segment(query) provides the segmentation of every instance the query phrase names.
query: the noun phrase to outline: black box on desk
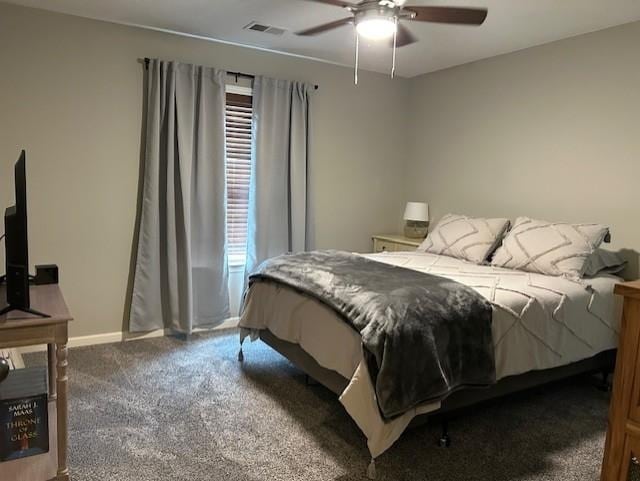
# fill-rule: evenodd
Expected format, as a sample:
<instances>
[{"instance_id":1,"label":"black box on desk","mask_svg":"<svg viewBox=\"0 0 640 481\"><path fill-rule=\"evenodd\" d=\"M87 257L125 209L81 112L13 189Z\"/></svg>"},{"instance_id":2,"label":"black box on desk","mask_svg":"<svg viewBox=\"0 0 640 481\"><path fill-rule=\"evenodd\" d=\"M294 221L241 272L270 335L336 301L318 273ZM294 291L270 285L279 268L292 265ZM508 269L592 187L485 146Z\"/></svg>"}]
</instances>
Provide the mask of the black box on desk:
<instances>
[{"instance_id":1,"label":"black box on desk","mask_svg":"<svg viewBox=\"0 0 640 481\"><path fill-rule=\"evenodd\" d=\"M47 376L46 368L42 367L22 369L12 370L6 380L0 383L0 462L7 461L49 452Z\"/></svg>"},{"instance_id":2,"label":"black box on desk","mask_svg":"<svg viewBox=\"0 0 640 481\"><path fill-rule=\"evenodd\" d=\"M35 282L36 285L59 284L59 275L58 266L54 264L49 264L45 265L35 265L36 271Z\"/></svg>"}]
</instances>

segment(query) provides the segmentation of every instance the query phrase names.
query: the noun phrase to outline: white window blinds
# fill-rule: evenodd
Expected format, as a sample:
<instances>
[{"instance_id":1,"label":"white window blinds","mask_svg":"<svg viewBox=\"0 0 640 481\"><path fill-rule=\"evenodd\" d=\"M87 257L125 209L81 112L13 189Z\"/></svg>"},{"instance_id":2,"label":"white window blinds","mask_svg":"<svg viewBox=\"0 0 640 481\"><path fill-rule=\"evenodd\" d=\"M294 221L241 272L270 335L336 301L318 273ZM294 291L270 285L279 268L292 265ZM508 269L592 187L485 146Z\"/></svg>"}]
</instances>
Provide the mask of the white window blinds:
<instances>
[{"instance_id":1,"label":"white window blinds","mask_svg":"<svg viewBox=\"0 0 640 481\"><path fill-rule=\"evenodd\" d=\"M248 204L251 169L252 115L252 96L234 93L226 93L226 117L225 121L226 149L227 201L227 222L228 256L230 265L244 265L247 239Z\"/></svg>"}]
</instances>

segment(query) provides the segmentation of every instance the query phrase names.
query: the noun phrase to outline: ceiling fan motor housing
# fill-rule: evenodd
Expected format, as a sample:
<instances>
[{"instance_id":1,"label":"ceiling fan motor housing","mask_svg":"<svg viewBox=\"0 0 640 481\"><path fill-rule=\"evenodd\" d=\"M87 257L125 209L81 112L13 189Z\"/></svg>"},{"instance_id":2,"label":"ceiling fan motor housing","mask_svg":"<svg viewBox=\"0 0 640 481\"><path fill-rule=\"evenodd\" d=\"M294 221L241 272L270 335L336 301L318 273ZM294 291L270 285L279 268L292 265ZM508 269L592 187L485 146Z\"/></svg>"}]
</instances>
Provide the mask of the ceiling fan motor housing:
<instances>
[{"instance_id":1,"label":"ceiling fan motor housing","mask_svg":"<svg viewBox=\"0 0 640 481\"><path fill-rule=\"evenodd\" d=\"M357 24L362 21L376 18L393 20L396 19L413 19L416 17L416 13L412 11L404 9L403 6L397 5L392 1L388 0L382 0L380 1L374 1L347 8L354 16L354 23Z\"/></svg>"},{"instance_id":2,"label":"ceiling fan motor housing","mask_svg":"<svg viewBox=\"0 0 640 481\"><path fill-rule=\"evenodd\" d=\"M353 10L355 25L363 21L373 19L375 18L392 20L399 15L401 9L392 2L387 3L379 2L372 2L374 3L365 4Z\"/></svg>"}]
</instances>

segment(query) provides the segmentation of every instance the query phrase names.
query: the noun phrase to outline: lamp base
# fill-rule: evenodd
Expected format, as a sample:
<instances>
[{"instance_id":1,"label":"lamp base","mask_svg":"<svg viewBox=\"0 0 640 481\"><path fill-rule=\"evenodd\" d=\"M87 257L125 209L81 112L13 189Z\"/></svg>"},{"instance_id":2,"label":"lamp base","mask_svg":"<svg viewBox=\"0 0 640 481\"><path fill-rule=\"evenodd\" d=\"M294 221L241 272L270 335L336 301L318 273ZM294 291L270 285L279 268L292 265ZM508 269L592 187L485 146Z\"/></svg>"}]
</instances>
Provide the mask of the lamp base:
<instances>
[{"instance_id":1,"label":"lamp base","mask_svg":"<svg viewBox=\"0 0 640 481\"><path fill-rule=\"evenodd\" d=\"M423 239L427 236L429 223L428 221L417 221L407 220L405 224L404 231L405 237L413 239Z\"/></svg>"}]
</instances>

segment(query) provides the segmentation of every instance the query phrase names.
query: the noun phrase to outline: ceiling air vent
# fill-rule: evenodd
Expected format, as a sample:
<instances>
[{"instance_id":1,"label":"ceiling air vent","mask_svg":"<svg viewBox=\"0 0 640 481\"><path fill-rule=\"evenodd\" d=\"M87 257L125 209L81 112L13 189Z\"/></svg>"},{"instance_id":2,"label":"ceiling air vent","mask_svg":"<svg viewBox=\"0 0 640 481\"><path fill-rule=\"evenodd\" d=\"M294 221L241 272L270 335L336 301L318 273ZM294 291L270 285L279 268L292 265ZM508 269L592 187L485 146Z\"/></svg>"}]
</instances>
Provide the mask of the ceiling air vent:
<instances>
[{"instance_id":1,"label":"ceiling air vent","mask_svg":"<svg viewBox=\"0 0 640 481\"><path fill-rule=\"evenodd\" d=\"M267 33L273 35L279 36L284 34L286 30L284 29L268 25L261 24L257 22L251 22L243 28L246 30L250 30L258 32Z\"/></svg>"}]
</instances>

